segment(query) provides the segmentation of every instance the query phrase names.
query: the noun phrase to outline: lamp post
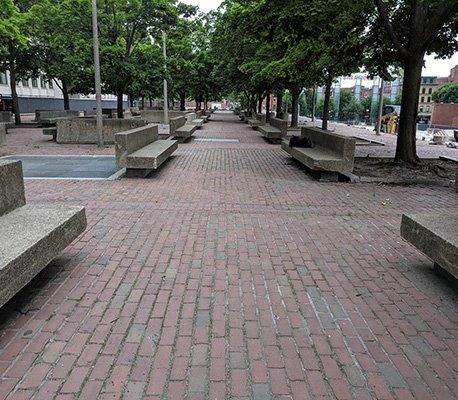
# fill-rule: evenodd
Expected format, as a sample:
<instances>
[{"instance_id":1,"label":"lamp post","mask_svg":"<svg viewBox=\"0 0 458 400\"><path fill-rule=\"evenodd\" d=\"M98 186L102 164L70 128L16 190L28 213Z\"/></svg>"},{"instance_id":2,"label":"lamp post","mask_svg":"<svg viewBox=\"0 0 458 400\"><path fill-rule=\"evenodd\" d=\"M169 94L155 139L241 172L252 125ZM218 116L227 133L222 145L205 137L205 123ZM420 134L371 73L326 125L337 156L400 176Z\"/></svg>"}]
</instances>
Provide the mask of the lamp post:
<instances>
[{"instance_id":1,"label":"lamp post","mask_svg":"<svg viewBox=\"0 0 458 400\"><path fill-rule=\"evenodd\" d=\"M167 86L167 80L165 75L164 78L164 124L168 124L168 105ZM168 71L167 70L166 57L166 34L164 30L163 33L163 46L164 66L164 72Z\"/></svg>"},{"instance_id":2,"label":"lamp post","mask_svg":"<svg viewBox=\"0 0 458 400\"><path fill-rule=\"evenodd\" d=\"M97 133L98 147L104 147L103 124L102 114L101 93L100 65L99 56L98 36L97 17L97 9L96 0L92 0L92 11L93 33L94 65L95 83L96 105L96 117Z\"/></svg>"}]
</instances>

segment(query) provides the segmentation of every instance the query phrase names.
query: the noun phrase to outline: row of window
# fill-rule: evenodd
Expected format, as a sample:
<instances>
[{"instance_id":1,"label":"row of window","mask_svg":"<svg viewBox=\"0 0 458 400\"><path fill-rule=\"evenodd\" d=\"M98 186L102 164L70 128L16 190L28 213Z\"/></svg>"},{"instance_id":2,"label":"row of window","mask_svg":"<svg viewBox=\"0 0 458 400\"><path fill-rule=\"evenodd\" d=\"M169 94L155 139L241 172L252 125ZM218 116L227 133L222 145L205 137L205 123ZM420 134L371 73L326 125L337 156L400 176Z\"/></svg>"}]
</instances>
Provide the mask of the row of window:
<instances>
[{"instance_id":1,"label":"row of window","mask_svg":"<svg viewBox=\"0 0 458 400\"><path fill-rule=\"evenodd\" d=\"M425 94L426 92L426 88L422 88L422 94ZM429 88L428 90L428 94L432 94L432 88Z\"/></svg>"},{"instance_id":2,"label":"row of window","mask_svg":"<svg viewBox=\"0 0 458 400\"><path fill-rule=\"evenodd\" d=\"M423 95L421 98L421 103L425 103L425 98ZM431 102L431 98L429 95L427 98L427 103L430 103Z\"/></svg>"},{"instance_id":3,"label":"row of window","mask_svg":"<svg viewBox=\"0 0 458 400\"><path fill-rule=\"evenodd\" d=\"M420 106L419 109L420 112L423 112L424 111L424 107L422 106ZM426 112L430 112L430 106L426 106Z\"/></svg>"},{"instance_id":4,"label":"row of window","mask_svg":"<svg viewBox=\"0 0 458 400\"><path fill-rule=\"evenodd\" d=\"M47 83L50 89L53 89L53 85L52 81L46 81L44 77L45 76L40 76L39 81L40 79L40 87L45 89L47 87ZM8 84L7 79L7 77L5 73L0 73L0 84L4 84L4 85ZM33 78L30 80L31 82L31 86L35 88L38 88L38 78ZM22 80L22 86L25 87L30 87L29 80ZM19 86L20 81L15 84Z\"/></svg>"}]
</instances>

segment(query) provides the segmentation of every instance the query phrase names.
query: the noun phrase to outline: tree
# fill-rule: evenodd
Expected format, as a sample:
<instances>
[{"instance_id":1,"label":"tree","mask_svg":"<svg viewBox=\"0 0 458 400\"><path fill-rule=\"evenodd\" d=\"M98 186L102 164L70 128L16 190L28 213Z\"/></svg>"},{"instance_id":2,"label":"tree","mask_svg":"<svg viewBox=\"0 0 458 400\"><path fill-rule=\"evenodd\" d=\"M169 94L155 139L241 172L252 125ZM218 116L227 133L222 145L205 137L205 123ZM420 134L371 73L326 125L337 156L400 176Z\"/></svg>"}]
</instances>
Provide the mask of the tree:
<instances>
[{"instance_id":1,"label":"tree","mask_svg":"<svg viewBox=\"0 0 458 400\"><path fill-rule=\"evenodd\" d=\"M372 71L386 79L388 65L398 65L404 69L403 93L401 107L401 116L397 141L395 160L413 164L420 163L416 151L416 125L421 73L424 57L426 53L434 52L443 57L449 56L455 52L458 47L458 2L454 0L428 0L418 1L396 0L374 0L378 12L377 17L372 23L372 28L368 36L369 55L367 65L375 67Z\"/></svg>"},{"instance_id":2,"label":"tree","mask_svg":"<svg viewBox=\"0 0 458 400\"><path fill-rule=\"evenodd\" d=\"M10 85L13 103L13 107L15 118L15 124L19 125L21 122L20 112L16 85L19 80L28 78L37 73L38 69L37 58L30 41L28 17L27 12L23 12L12 0L2 0L0 7L0 71L4 72L8 71L10 75ZM20 1L18 5L25 6Z\"/></svg>"},{"instance_id":3,"label":"tree","mask_svg":"<svg viewBox=\"0 0 458 400\"><path fill-rule=\"evenodd\" d=\"M458 103L458 82L451 82L445 84L435 91L432 95L432 100L437 103Z\"/></svg>"},{"instance_id":4,"label":"tree","mask_svg":"<svg viewBox=\"0 0 458 400\"><path fill-rule=\"evenodd\" d=\"M64 109L70 109L69 94L76 91L87 93L93 91L93 67L91 5L90 0L65 0L59 1L43 0L31 8L30 13L33 17L34 29L34 35L40 44L40 54L41 58L40 69L45 75L48 80L54 80L56 84L62 91L64 100Z\"/></svg>"},{"instance_id":5,"label":"tree","mask_svg":"<svg viewBox=\"0 0 458 400\"><path fill-rule=\"evenodd\" d=\"M325 105L325 98L322 97L317 103L315 112L317 118L322 119L324 115L325 111L324 109ZM337 110L334 100L331 96L328 101L328 117L332 119L334 116Z\"/></svg>"},{"instance_id":6,"label":"tree","mask_svg":"<svg viewBox=\"0 0 458 400\"><path fill-rule=\"evenodd\" d=\"M358 119L362 111L363 107L355 98L350 91L343 90L340 94L339 112L338 117L340 121L349 121L353 120Z\"/></svg>"},{"instance_id":7,"label":"tree","mask_svg":"<svg viewBox=\"0 0 458 400\"><path fill-rule=\"evenodd\" d=\"M106 93L113 93L117 95L117 110L119 118L123 118L123 96L127 86L133 82L133 78L139 69L138 58L138 52L146 46L151 44L152 37L157 44L162 42L162 30L166 30L168 26L173 26L176 21L176 10L172 6L175 0L132 0L128 2L121 0L104 0L98 2L98 10L99 32L102 86L102 90Z\"/></svg>"}]
</instances>

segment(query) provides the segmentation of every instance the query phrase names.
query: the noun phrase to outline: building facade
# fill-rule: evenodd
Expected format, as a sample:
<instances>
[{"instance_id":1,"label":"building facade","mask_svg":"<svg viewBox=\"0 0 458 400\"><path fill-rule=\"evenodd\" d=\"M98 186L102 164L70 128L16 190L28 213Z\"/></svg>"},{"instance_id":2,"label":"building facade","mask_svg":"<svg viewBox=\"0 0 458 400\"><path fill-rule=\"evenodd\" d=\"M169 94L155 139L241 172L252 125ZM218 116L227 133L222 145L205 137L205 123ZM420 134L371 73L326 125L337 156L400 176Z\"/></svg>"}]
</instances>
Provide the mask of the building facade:
<instances>
[{"instance_id":1,"label":"building facade","mask_svg":"<svg viewBox=\"0 0 458 400\"><path fill-rule=\"evenodd\" d=\"M419 97L418 110L418 119L420 123L431 123L432 109L433 102L432 99L432 94L438 88L437 77L433 76L424 76L426 77L421 77L421 81Z\"/></svg>"},{"instance_id":2,"label":"building facade","mask_svg":"<svg viewBox=\"0 0 458 400\"><path fill-rule=\"evenodd\" d=\"M16 82L16 88L18 96L20 113L33 113L38 109L57 110L64 109L63 94L58 85L52 81L47 81L42 74L37 78L32 78ZM77 110L93 110L96 106L95 95L92 94L87 96L79 94L70 96L70 109ZM0 95L5 99L11 99L10 77L8 72L4 73L0 73ZM117 104L117 99L115 95L102 95L102 106L105 108L116 108ZM125 108L128 106L126 95L123 100Z\"/></svg>"}]
</instances>

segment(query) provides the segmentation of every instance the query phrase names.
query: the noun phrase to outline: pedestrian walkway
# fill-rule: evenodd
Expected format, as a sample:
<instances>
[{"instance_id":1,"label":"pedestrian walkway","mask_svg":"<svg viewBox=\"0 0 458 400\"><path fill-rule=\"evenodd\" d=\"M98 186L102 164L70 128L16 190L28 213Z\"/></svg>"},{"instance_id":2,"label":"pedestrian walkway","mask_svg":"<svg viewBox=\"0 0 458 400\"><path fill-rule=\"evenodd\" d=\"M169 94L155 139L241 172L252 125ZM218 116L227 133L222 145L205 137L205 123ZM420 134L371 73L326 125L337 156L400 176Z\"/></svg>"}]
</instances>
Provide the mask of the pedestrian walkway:
<instances>
[{"instance_id":1,"label":"pedestrian walkway","mask_svg":"<svg viewBox=\"0 0 458 400\"><path fill-rule=\"evenodd\" d=\"M0 310L0 399L298 399L458 399L458 293L456 284L433 273L432 262L399 236L401 213L416 212L457 214L458 195L452 188L315 182L277 146L269 143L230 112L215 112L205 127L194 134L197 139L231 139L222 141L191 140L180 147L160 168L145 179L95 180L25 180L27 203L84 204L88 220L87 230L40 274L26 289ZM30 154L49 147L53 154L86 154L92 148L43 142L38 149L32 146ZM23 150L20 138L10 136L6 141ZM112 147L97 154L113 154ZM1 150L10 154L11 146Z\"/></svg>"}]
</instances>

